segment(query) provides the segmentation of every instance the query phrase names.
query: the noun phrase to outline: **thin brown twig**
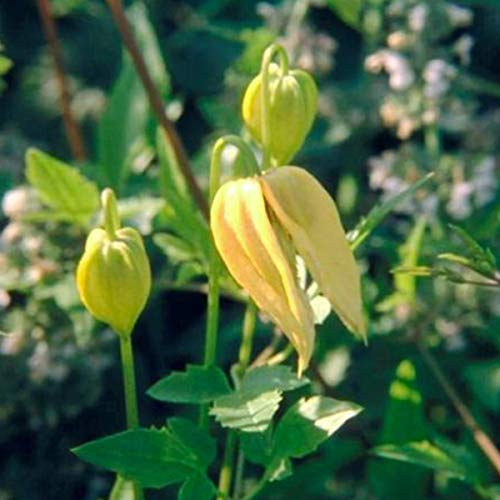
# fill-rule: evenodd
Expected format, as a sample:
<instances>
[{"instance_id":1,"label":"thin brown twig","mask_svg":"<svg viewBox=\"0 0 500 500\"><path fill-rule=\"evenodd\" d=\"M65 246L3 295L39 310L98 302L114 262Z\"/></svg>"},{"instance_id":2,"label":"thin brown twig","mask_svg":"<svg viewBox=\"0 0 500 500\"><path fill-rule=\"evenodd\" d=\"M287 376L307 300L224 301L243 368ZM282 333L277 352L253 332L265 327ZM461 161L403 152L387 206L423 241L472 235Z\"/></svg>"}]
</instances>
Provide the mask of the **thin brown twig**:
<instances>
[{"instance_id":1,"label":"thin brown twig","mask_svg":"<svg viewBox=\"0 0 500 500\"><path fill-rule=\"evenodd\" d=\"M142 83L145 89L152 109L169 142L170 142L173 148L180 168L185 178L191 193L195 201L199 207L204 217L208 219L209 215L208 204L191 170L187 154L173 123L166 116L163 103L160 95L149 73L134 36L133 32L125 15L122 0L106 0L123 42L132 59Z\"/></svg>"},{"instance_id":2,"label":"thin brown twig","mask_svg":"<svg viewBox=\"0 0 500 500\"><path fill-rule=\"evenodd\" d=\"M37 0L37 4L45 37L47 41L53 61L55 74L59 89L59 98L64 126L73 157L78 161L84 161L86 157L85 147L80 129L75 119L71 110L70 94L65 72L55 24L50 7L49 0Z\"/></svg>"},{"instance_id":3,"label":"thin brown twig","mask_svg":"<svg viewBox=\"0 0 500 500\"><path fill-rule=\"evenodd\" d=\"M470 411L447 378L436 359L428 348L421 339L417 338L416 342L422 356L438 382L452 403L465 425L471 433L476 443L485 455L490 461L500 477L500 452L491 439L480 426Z\"/></svg>"}]
</instances>

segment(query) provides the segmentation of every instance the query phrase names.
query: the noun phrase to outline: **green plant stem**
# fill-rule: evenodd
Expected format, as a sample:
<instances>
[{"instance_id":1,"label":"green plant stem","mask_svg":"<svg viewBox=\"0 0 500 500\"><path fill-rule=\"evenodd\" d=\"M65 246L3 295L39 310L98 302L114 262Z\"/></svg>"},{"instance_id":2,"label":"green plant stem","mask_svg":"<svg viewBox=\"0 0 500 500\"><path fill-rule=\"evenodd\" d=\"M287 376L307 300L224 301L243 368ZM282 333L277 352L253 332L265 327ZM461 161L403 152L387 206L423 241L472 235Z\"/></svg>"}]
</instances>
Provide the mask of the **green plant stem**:
<instances>
[{"instance_id":1,"label":"green plant stem","mask_svg":"<svg viewBox=\"0 0 500 500\"><path fill-rule=\"evenodd\" d=\"M240 499L242 491L245 463L245 456L240 446L237 457L236 466L235 478L234 482L233 497L236 500Z\"/></svg>"},{"instance_id":2,"label":"green plant stem","mask_svg":"<svg viewBox=\"0 0 500 500\"><path fill-rule=\"evenodd\" d=\"M134 364L133 352L132 348L131 335L119 335L122 372L123 376L124 391L124 395L126 411L126 421L128 429L133 429L139 427L139 421L137 399ZM142 500L144 497L142 489L137 483L134 483L134 494L135 500Z\"/></svg>"},{"instance_id":3,"label":"green plant stem","mask_svg":"<svg viewBox=\"0 0 500 500\"><path fill-rule=\"evenodd\" d=\"M287 359L294 351L294 348L292 344L288 344L283 350L277 353L268 359L267 362L268 365L276 365L281 363Z\"/></svg>"},{"instance_id":4,"label":"green plant stem","mask_svg":"<svg viewBox=\"0 0 500 500\"><path fill-rule=\"evenodd\" d=\"M224 500L228 499L231 486L234 456L235 454L237 442L237 436L236 431L232 429L228 431L225 446L222 466L220 470L218 486L219 492L217 498L219 500Z\"/></svg>"},{"instance_id":5,"label":"green plant stem","mask_svg":"<svg viewBox=\"0 0 500 500\"><path fill-rule=\"evenodd\" d=\"M252 351L253 341L253 337L255 329L256 321L257 308L253 301L249 301L244 315L242 334L242 339L239 351L238 374L241 378L244 375L249 365Z\"/></svg>"},{"instance_id":6,"label":"green plant stem","mask_svg":"<svg viewBox=\"0 0 500 500\"><path fill-rule=\"evenodd\" d=\"M262 490L265 486L267 482L267 477L264 475L259 481L256 485L243 499L244 500L251 500L257 496Z\"/></svg>"},{"instance_id":7,"label":"green plant stem","mask_svg":"<svg viewBox=\"0 0 500 500\"><path fill-rule=\"evenodd\" d=\"M149 73L137 43L133 32L125 15L122 0L106 0L115 23L120 33L123 43L131 57L148 98L151 108L174 151L181 171L185 179L191 194L199 207L203 216L208 220L209 216L209 210L207 202L201 190L191 169L189 159L182 142L176 130L174 125L167 117L164 110L164 106L160 95Z\"/></svg>"},{"instance_id":8,"label":"green plant stem","mask_svg":"<svg viewBox=\"0 0 500 500\"><path fill-rule=\"evenodd\" d=\"M263 154L262 161L262 170L268 169L271 165L272 158L270 152L270 133L269 112L270 106L269 83L269 68L272 61L277 53L280 58L280 67L282 74L288 73L288 57L283 47L277 44L274 44L265 50L262 60L261 73L262 82L261 87L261 97L262 113L261 117L262 143L262 150Z\"/></svg>"},{"instance_id":9,"label":"green plant stem","mask_svg":"<svg viewBox=\"0 0 500 500\"><path fill-rule=\"evenodd\" d=\"M139 426L138 409L137 404L134 365L133 353L132 348L131 335L119 335L120 343L120 349L122 370L124 387L124 394L126 410L127 429L132 429Z\"/></svg>"},{"instance_id":10,"label":"green plant stem","mask_svg":"<svg viewBox=\"0 0 500 500\"><path fill-rule=\"evenodd\" d=\"M243 377L249 365L252 350L253 340L253 336L255 331L257 308L253 302L249 301L246 308L242 329L242 338L240 346L237 370L237 374L239 379ZM237 442L237 432L231 429L227 435L224 454L223 461L219 476L219 483L218 487L219 491L218 499L221 500L228 498L230 491L233 474L234 464ZM239 461L245 460L243 456L239 457ZM240 467L243 467L242 462Z\"/></svg>"}]
</instances>

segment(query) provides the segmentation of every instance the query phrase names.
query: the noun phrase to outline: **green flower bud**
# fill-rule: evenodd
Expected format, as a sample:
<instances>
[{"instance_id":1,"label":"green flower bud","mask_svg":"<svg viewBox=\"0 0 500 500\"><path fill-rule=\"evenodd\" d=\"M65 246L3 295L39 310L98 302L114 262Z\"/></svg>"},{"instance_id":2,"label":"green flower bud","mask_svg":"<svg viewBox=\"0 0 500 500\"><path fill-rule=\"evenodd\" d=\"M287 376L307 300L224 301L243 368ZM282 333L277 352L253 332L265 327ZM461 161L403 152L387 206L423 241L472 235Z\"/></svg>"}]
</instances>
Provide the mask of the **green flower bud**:
<instances>
[{"instance_id":1,"label":"green flower bud","mask_svg":"<svg viewBox=\"0 0 500 500\"><path fill-rule=\"evenodd\" d=\"M105 217L105 229L98 228L91 231L87 239L84 253L78 265L76 273L77 288L82 301L91 314L99 320L109 324L119 335L129 335L145 305L151 288L151 271L142 238L136 230L130 227L121 228L116 206L116 200L112 190L107 189L102 192L102 201Z\"/></svg>"},{"instance_id":2,"label":"green flower bud","mask_svg":"<svg viewBox=\"0 0 500 500\"><path fill-rule=\"evenodd\" d=\"M259 143L267 148L277 165L286 165L289 161L301 147L313 123L317 108L317 87L312 77L304 71L298 70L288 71L286 60L282 64L270 63L266 68L265 64L260 74L254 78L247 88L244 97L242 107L243 119L253 138ZM263 76L263 71L267 71L268 102L267 117L267 140L264 136L262 117L263 109L263 95L262 84L267 80ZM282 58L287 56L282 54Z\"/></svg>"}]
</instances>

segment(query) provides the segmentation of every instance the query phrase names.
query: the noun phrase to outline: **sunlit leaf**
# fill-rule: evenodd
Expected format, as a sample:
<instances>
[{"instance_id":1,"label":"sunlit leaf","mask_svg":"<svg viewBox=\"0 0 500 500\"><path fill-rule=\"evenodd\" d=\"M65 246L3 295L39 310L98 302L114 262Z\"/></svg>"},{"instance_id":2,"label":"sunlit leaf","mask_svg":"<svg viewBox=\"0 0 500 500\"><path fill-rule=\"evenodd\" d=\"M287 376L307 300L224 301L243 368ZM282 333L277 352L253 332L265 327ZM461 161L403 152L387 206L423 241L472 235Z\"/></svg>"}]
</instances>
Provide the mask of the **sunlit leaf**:
<instances>
[{"instance_id":1,"label":"sunlit leaf","mask_svg":"<svg viewBox=\"0 0 500 500\"><path fill-rule=\"evenodd\" d=\"M459 463L453 459L441 449L427 441L416 441L403 444L390 444L378 446L372 450L372 453L380 457L399 461L421 466L446 473L459 479L465 479L467 476L467 470Z\"/></svg>"},{"instance_id":2,"label":"sunlit leaf","mask_svg":"<svg viewBox=\"0 0 500 500\"><path fill-rule=\"evenodd\" d=\"M224 427L238 429L244 432L261 432L266 430L278 408L282 397L280 392L276 390L274 390L257 394L240 391L217 399L209 413Z\"/></svg>"},{"instance_id":3,"label":"sunlit leaf","mask_svg":"<svg viewBox=\"0 0 500 500\"><path fill-rule=\"evenodd\" d=\"M341 401L321 396L314 396L307 399L303 398L287 411L279 423L276 429L273 454L280 457L294 457L299 458L315 451L318 446L326 440L348 420L357 415L362 409L359 405L349 402Z\"/></svg>"},{"instance_id":4,"label":"sunlit leaf","mask_svg":"<svg viewBox=\"0 0 500 500\"><path fill-rule=\"evenodd\" d=\"M78 170L55 158L36 149L30 148L26 155L26 176L31 185L36 189L42 201L52 209L53 213L57 215L57 220L66 221L83 224L87 224L91 216L95 213L99 206L99 195L96 185L81 175Z\"/></svg>"}]
</instances>

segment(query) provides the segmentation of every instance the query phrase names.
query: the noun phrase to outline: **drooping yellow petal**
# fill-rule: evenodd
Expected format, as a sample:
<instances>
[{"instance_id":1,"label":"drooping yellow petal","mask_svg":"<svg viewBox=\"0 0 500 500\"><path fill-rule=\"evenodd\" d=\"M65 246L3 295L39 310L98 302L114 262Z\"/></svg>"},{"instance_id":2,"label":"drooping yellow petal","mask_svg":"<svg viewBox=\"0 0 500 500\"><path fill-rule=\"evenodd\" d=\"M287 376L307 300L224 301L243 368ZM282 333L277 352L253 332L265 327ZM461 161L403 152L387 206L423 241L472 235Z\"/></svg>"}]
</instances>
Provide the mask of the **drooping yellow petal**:
<instances>
[{"instance_id":1,"label":"drooping yellow petal","mask_svg":"<svg viewBox=\"0 0 500 500\"><path fill-rule=\"evenodd\" d=\"M362 313L362 307L359 271L352 252L348 244L334 201L316 179L304 169L292 166L286 166L268 171L260 179L266 201L282 225L289 234L297 251L303 258L309 271L323 293L329 300L333 309L350 330L364 338L366 334Z\"/></svg>"},{"instance_id":2,"label":"drooping yellow petal","mask_svg":"<svg viewBox=\"0 0 500 500\"><path fill-rule=\"evenodd\" d=\"M303 291L298 287L293 269L276 235L266 210L260 184L254 177L225 183L218 191L211 208L211 227L217 249L233 277L248 293L262 311L266 312L290 340L299 355L299 373L307 367L314 347L314 327L312 311Z\"/></svg>"}]
</instances>

